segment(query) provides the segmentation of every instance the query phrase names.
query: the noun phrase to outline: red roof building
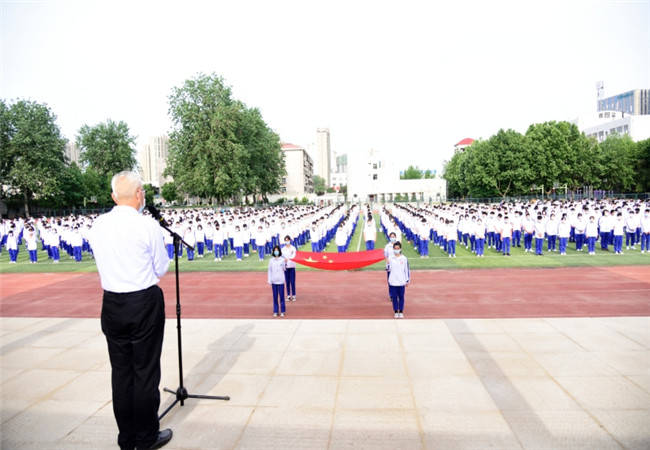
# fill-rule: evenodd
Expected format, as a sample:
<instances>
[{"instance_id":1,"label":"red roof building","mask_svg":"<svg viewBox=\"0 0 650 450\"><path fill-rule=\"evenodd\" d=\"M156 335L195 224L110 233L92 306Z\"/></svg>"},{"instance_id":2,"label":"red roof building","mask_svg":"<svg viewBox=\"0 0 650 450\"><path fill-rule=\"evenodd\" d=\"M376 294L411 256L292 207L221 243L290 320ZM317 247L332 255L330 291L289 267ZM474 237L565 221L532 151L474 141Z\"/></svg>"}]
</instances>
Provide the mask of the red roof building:
<instances>
[{"instance_id":1,"label":"red roof building","mask_svg":"<svg viewBox=\"0 0 650 450\"><path fill-rule=\"evenodd\" d=\"M465 148L471 145L474 141L474 139L470 138L465 138L458 142L454 147L454 152L456 153L457 152L464 151Z\"/></svg>"}]
</instances>

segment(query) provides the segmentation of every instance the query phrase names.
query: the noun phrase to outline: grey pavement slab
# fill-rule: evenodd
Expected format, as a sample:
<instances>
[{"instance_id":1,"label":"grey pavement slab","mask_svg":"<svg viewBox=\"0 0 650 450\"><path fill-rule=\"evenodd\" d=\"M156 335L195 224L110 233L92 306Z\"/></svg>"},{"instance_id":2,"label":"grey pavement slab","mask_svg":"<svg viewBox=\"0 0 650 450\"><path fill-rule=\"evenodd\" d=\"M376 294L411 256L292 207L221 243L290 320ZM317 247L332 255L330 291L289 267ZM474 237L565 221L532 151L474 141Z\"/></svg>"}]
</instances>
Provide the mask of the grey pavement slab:
<instances>
[{"instance_id":1,"label":"grey pavement slab","mask_svg":"<svg viewBox=\"0 0 650 450\"><path fill-rule=\"evenodd\" d=\"M173 428L174 437L166 449L488 449L650 449L650 317L597 318L401 320L269 320L191 319L182 321L184 384L192 394L231 396L231 401L187 399L184 406L177 405L160 423L163 428ZM116 449L117 430L112 412L109 359L98 319L0 318L0 448L5 449ZM176 320L168 320L162 359L162 387L179 387ZM173 401L173 395L162 392L161 411Z\"/></svg>"}]
</instances>

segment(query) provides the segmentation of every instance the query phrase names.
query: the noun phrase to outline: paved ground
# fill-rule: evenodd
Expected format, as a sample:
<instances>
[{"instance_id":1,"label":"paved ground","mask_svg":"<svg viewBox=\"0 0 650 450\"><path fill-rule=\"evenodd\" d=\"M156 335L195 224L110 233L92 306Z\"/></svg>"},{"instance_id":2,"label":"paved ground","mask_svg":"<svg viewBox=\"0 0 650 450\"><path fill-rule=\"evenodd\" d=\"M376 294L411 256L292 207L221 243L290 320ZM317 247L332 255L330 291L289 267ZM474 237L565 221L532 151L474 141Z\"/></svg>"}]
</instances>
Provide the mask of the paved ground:
<instances>
[{"instance_id":1,"label":"paved ground","mask_svg":"<svg viewBox=\"0 0 650 450\"><path fill-rule=\"evenodd\" d=\"M498 308L487 299L516 306L522 287L488 290L471 305L477 315L482 305L489 313L486 318L419 319L407 305L407 319L325 319L291 318L308 312L308 299L300 297L286 319L259 319L189 318L182 321L185 385L192 394L230 395L231 401L192 400L174 408L163 420L162 426L175 430L169 449L325 449L356 448L417 449L496 448L503 449L650 448L650 319L647 289L650 279L641 272L630 272L609 299L622 309L609 309L610 317L579 317L590 303L601 305L592 316L603 315L605 302L588 286L582 286L582 294L566 292L572 306L565 317L492 318ZM7 292L8 278L3 275L0 327L1 449L116 449L116 428L111 408L110 369L106 347L97 318L43 317L7 317L5 300L18 298ZM176 389L179 383L175 318L168 319L162 361L164 386ZM546 279L529 288L540 298L561 305L563 291ZM457 271L441 277L436 291L450 300ZM589 276L617 279L613 269L600 269ZM47 285L43 276L32 284L22 284L23 292ZM54 305L65 287L53 284ZM162 411L174 398L163 392ZM375 299L373 308L382 310L389 303ZM410 298L426 298L414 288ZM259 305L270 310L266 295ZM625 316L626 307L638 312ZM503 305L504 316L512 313Z\"/></svg>"}]
</instances>

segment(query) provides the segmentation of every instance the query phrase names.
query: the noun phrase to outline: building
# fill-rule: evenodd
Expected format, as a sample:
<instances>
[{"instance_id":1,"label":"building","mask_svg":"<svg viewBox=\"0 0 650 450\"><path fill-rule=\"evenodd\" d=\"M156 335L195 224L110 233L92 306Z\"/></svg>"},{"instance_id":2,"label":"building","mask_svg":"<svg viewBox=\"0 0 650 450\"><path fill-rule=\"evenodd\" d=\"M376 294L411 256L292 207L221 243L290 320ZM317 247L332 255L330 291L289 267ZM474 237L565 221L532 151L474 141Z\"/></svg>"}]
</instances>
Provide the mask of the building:
<instances>
[{"instance_id":1,"label":"building","mask_svg":"<svg viewBox=\"0 0 650 450\"><path fill-rule=\"evenodd\" d=\"M474 139L469 138L465 138L457 143L454 147L454 153L462 152L463 151L474 142Z\"/></svg>"},{"instance_id":2,"label":"building","mask_svg":"<svg viewBox=\"0 0 650 450\"><path fill-rule=\"evenodd\" d=\"M591 116L579 117L573 121L586 136L595 138L600 142L604 141L610 134L629 135L634 142L650 138L650 89L637 89L606 98L597 99L597 112Z\"/></svg>"},{"instance_id":3,"label":"building","mask_svg":"<svg viewBox=\"0 0 650 450\"><path fill-rule=\"evenodd\" d=\"M167 164L168 152L168 137L164 135L150 138L149 143L144 145L140 156L141 175L144 183L153 185L155 187L160 188L166 183L172 181L172 177L164 177L163 174Z\"/></svg>"},{"instance_id":4,"label":"building","mask_svg":"<svg viewBox=\"0 0 650 450\"><path fill-rule=\"evenodd\" d=\"M347 154L337 155L334 153L334 158L335 164L330 174L330 187L338 187L347 186L348 182L348 171Z\"/></svg>"},{"instance_id":5,"label":"building","mask_svg":"<svg viewBox=\"0 0 650 450\"><path fill-rule=\"evenodd\" d=\"M330 133L329 128L317 128L317 138L316 142L317 150L317 175L321 176L325 181L325 186L331 186L330 180L331 164L330 160L331 160Z\"/></svg>"},{"instance_id":6,"label":"building","mask_svg":"<svg viewBox=\"0 0 650 450\"><path fill-rule=\"evenodd\" d=\"M636 89L606 98L598 99L598 112L606 112L617 111L622 113L625 115L650 115L650 89Z\"/></svg>"},{"instance_id":7,"label":"building","mask_svg":"<svg viewBox=\"0 0 650 450\"><path fill-rule=\"evenodd\" d=\"M285 157L285 163L286 175L283 181L280 196L292 200L295 198L301 199L306 196L309 197L313 196L314 191L313 178L314 172L313 161L307 152L304 147L288 143L283 143L281 147Z\"/></svg>"},{"instance_id":8,"label":"building","mask_svg":"<svg viewBox=\"0 0 650 450\"><path fill-rule=\"evenodd\" d=\"M441 178L409 180L401 180L398 169L394 162L375 150L361 153L348 155L348 194L347 198L348 202L371 203L389 203L397 201L423 202L428 203L446 201L446 180Z\"/></svg>"},{"instance_id":9,"label":"building","mask_svg":"<svg viewBox=\"0 0 650 450\"><path fill-rule=\"evenodd\" d=\"M69 164L75 163L78 166L80 166L80 150L74 142L68 142L65 147L65 155L66 159Z\"/></svg>"}]
</instances>

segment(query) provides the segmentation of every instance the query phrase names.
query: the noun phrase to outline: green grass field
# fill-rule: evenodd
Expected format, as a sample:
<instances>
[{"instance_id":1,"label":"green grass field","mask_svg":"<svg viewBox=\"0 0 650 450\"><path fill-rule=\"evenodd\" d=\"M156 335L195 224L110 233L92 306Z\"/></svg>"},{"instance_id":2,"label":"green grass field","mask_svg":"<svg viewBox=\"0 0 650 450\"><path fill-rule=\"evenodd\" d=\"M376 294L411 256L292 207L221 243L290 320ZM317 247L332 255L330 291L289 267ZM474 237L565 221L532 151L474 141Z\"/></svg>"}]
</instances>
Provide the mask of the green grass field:
<instances>
[{"instance_id":1,"label":"green grass field","mask_svg":"<svg viewBox=\"0 0 650 450\"><path fill-rule=\"evenodd\" d=\"M422 259L414 250L413 245L403 241L403 252L409 259L411 269L433 269L524 268L635 265L650 265L650 253L641 254L639 245L635 250L624 250L624 255L616 255L611 252L602 252L598 243L596 247L596 255L588 255L585 247L582 252L576 252L574 244L569 244L566 256L561 256L556 252L552 253L546 252L540 257L530 253L524 253L523 248L512 248L510 258L496 253L494 249L485 249L485 258L478 258L463 246L457 245L456 258L450 258L436 246L430 246L430 257ZM9 264L9 254L4 248L0 258L0 273L96 272L95 262L85 254L82 262L77 263L62 252L60 264L55 264L47 260L47 254L39 250L39 263L30 265L27 251L21 246L16 264ZM216 263L212 254L206 254L204 258L196 258L191 262L187 261L185 252L179 262L179 271L266 271L268 267L268 256L264 262L260 262L255 252L248 257L237 263L233 254ZM349 251L365 250L365 245L361 240L361 221L350 243ZM383 261L360 270L384 270L385 266ZM376 248L383 248L387 242L383 234L378 234ZM325 251L336 252L336 248L332 240ZM311 247L308 243L298 250L311 251ZM317 270L298 264L299 270Z\"/></svg>"}]
</instances>

